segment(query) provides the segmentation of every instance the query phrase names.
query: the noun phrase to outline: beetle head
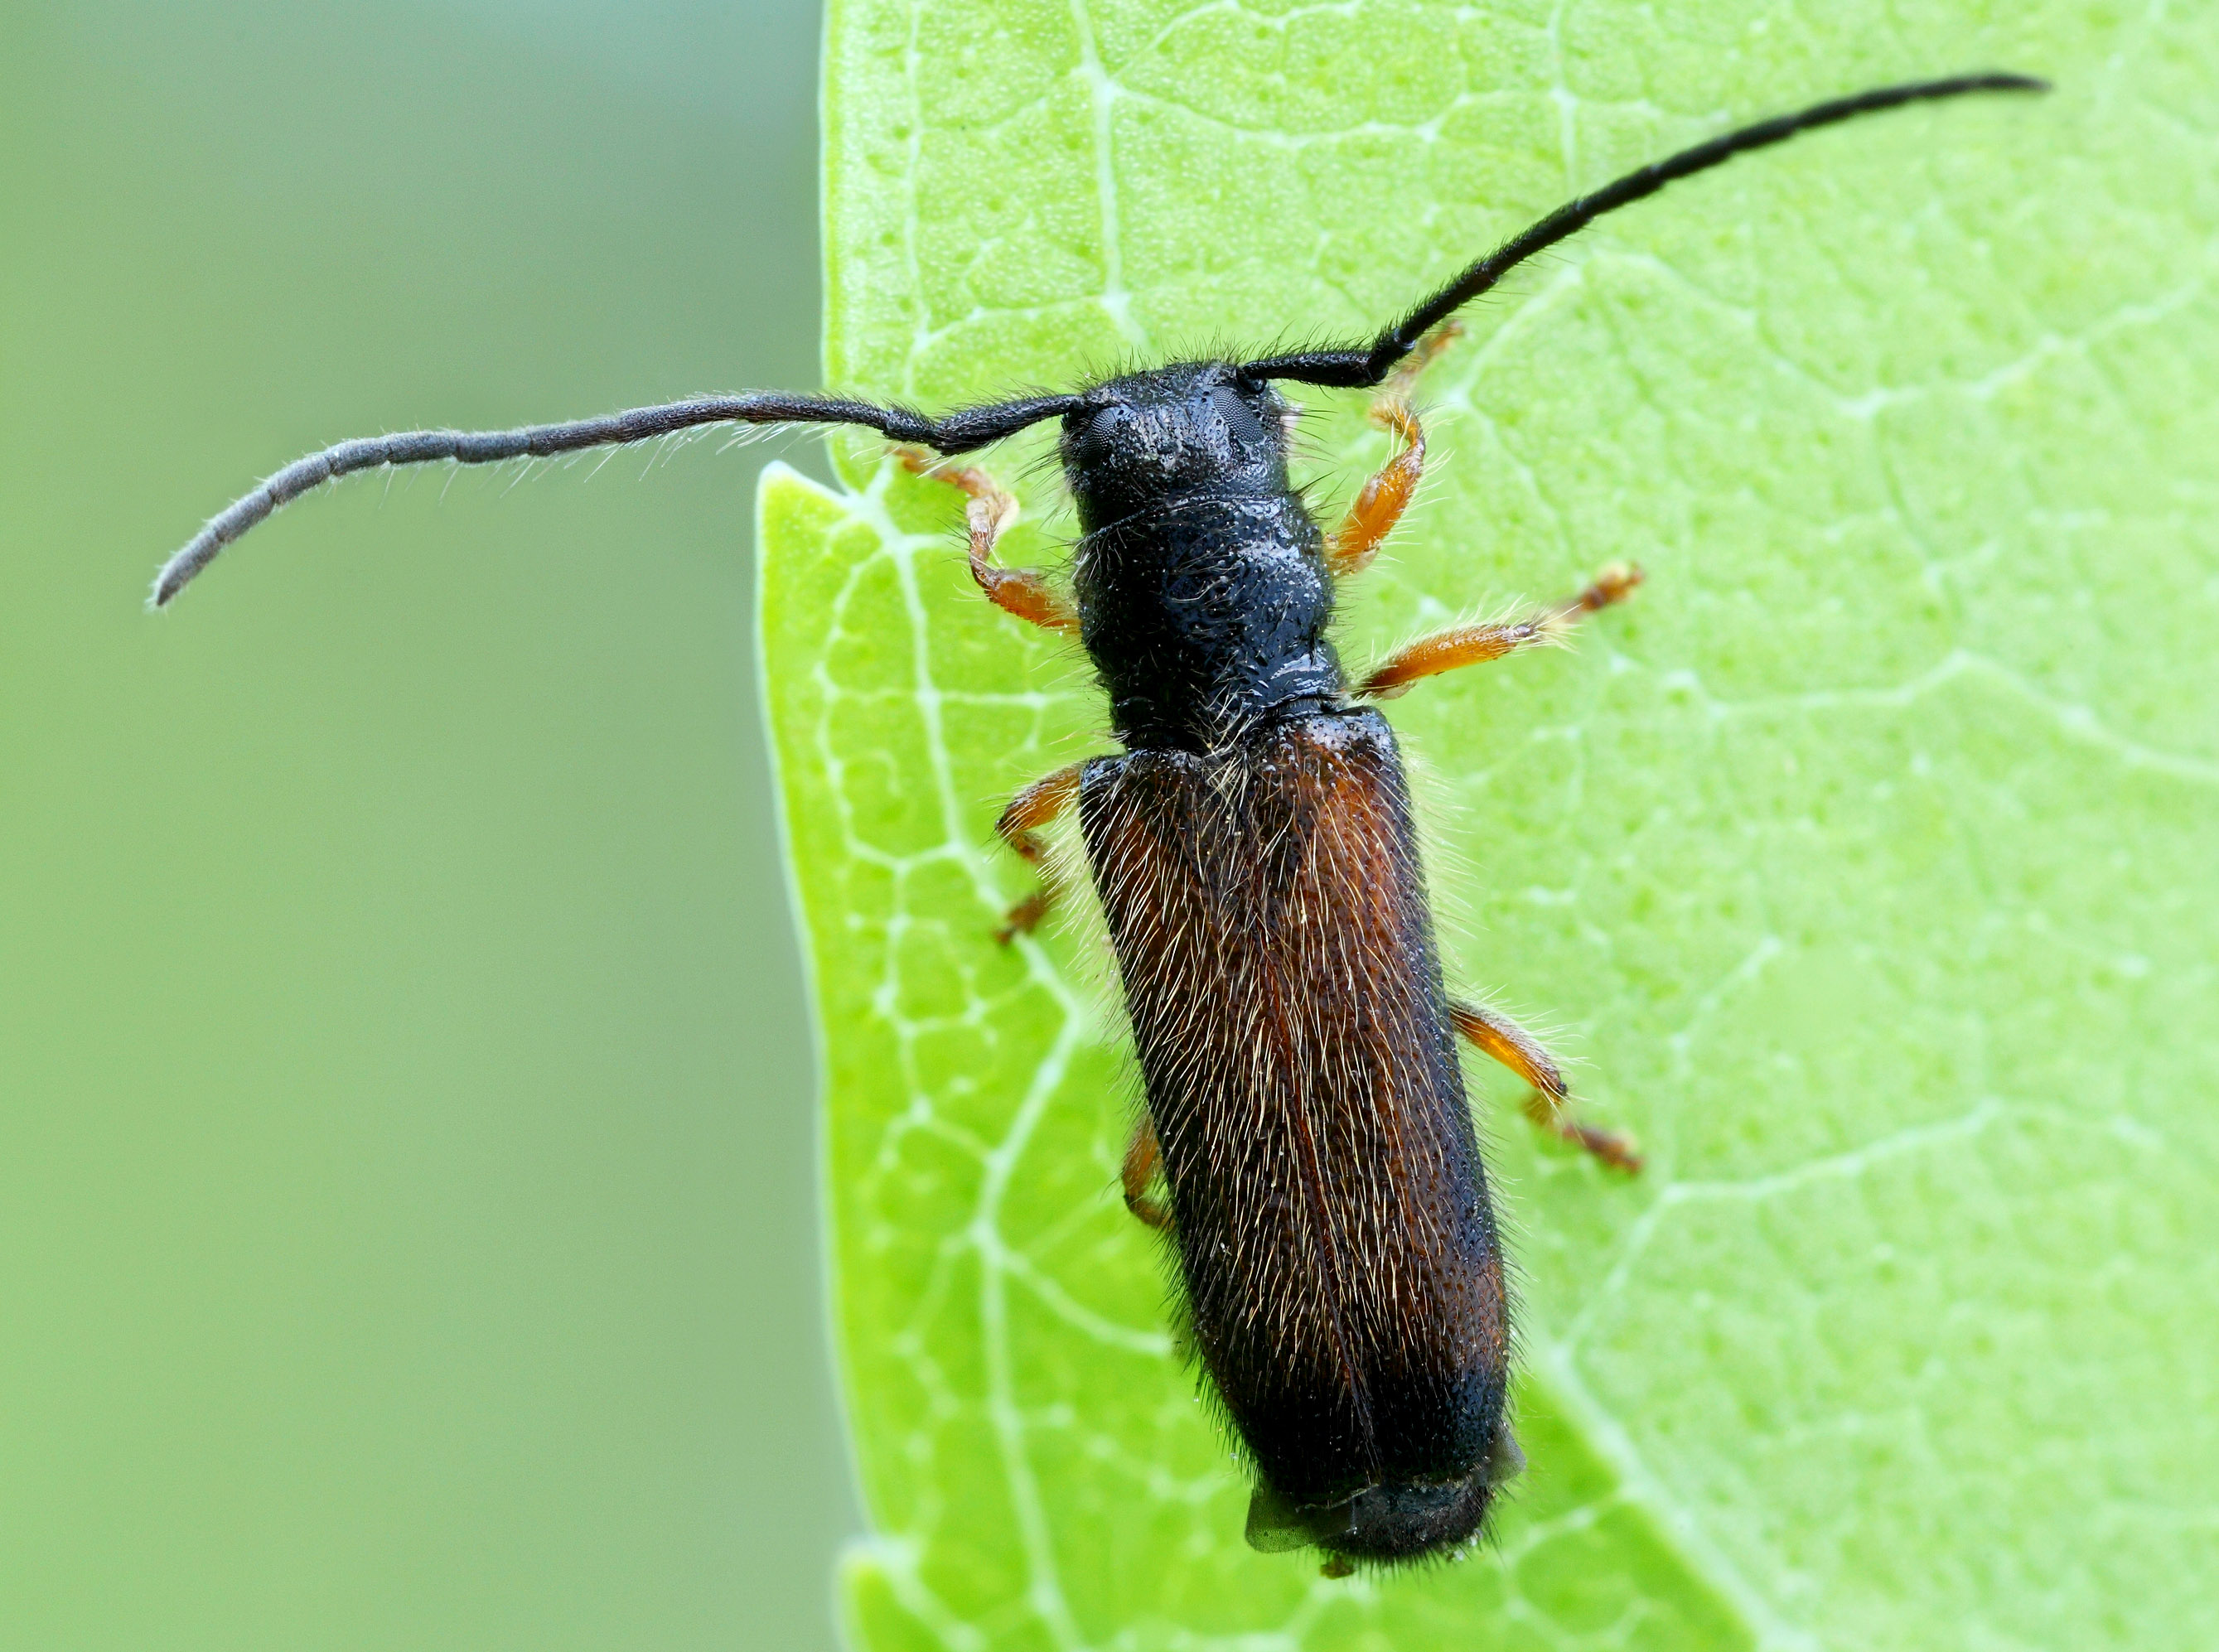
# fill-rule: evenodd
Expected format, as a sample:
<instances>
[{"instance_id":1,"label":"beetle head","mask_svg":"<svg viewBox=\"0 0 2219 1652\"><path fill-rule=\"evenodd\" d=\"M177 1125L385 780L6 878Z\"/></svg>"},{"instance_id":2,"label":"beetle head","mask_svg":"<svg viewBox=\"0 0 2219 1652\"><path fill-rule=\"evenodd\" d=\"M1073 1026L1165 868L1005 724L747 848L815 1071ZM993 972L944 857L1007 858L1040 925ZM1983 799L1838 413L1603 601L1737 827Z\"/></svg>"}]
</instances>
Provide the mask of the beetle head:
<instances>
[{"instance_id":1,"label":"beetle head","mask_svg":"<svg viewBox=\"0 0 2219 1652\"><path fill-rule=\"evenodd\" d=\"M1089 531L1195 494L1283 494L1287 491L1286 450L1290 407L1266 382L1244 377L1235 366L1223 362L1179 363L1107 382L1090 391L1063 418L1060 454L1083 522Z\"/></svg>"}]
</instances>

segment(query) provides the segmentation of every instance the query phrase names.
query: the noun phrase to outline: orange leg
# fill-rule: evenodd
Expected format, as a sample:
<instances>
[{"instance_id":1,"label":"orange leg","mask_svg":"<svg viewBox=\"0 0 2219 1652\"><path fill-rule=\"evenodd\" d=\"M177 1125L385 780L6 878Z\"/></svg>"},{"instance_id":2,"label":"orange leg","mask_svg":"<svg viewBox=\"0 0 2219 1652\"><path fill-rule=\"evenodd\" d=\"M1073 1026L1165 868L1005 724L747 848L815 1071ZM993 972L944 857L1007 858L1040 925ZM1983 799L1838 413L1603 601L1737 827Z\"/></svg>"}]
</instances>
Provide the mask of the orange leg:
<instances>
[{"instance_id":1,"label":"orange leg","mask_svg":"<svg viewBox=\"0 0 2219 1652\"><path fill-rule=\"evenodd\" d=\"M1426 451L1425 433L1408 398L1416 377L1425 366L1464 330L1452 321L1427 337L1389 380L1370 410L1371 421L1394 433L1404 444L1387 464L1367 481L1341 525L1327 543L1327 566L1335 575L1351 575L1369 565L1406 508L1422 476Z\"/></svg>"},{"instance_id":2,"label":"orange leg","mask_svg":"<svg viewBox=\"0 0 2219 1652\"><path fill-rule=\"evenodd\" d=\"M1078 616L1040 570L1004 568L994 561L995 546L1002 534L1016 523L1019 512L1018 501L976 467L944 468L936 456L919 449L898 445L893 451L904 467L917 475L938 477L961 490L967 496L970 569L975 581L989 599L1015 617L1047 629L1077 634Z\"/></svg>"},{"instance_id":3,"label":"orange leg","mask_svg":"<svg viewBox=\"0 0 2219 1652\"><path fill-rule=\"evenodd\" d=\"M1169 1210L1160 1202L1148 1196L1147 1189L1160 1164L1160 1149L1151 1122L1145 1115L1135 1129L1122 1163L1121 1179L1124 1199L1129 1211L1150 1228L1166 1232L1172 1225Z\"/></svg>"},{"instance_id":4,"label":"orange leg","mask_svg":"<svg viewBox=\"0 0 2219 1652\"><path fill-rule=\"evenodd\" d=\"M1418 640L1395 652L1362 683L1357 692L1378 699L1395 698L1420 679L1469 665L1497 659L1522 648L1556 640L1585 616L1626 598L1645 576L1638 565L1613 564L1576 597L1522 621L1456 627Z\"/></svg>"},{"instance_id":5,"label":"orange leg","mask_svg":"<svg viewBox=\"0 0 2219 1652\"><path fill-rule=\"evenodd\" d=\"M1414 495L1423 472L1426 446L1420 422L1408 402L1383 396L1373 404L1370 418L1400 438L1403 445L1383 469L1368 479L1327 547L1327 566L1333 574L1345 577L1360 572L1371 562Z\"/></svg>"},{"instance_id":6,"label":"orange leg","mask_svg":"<svg viewBox=\"0 0 2219 1652\"><path fill-rule=\"evenodd\" d=\"M1451 1003L1450 1014L1454 1030L1480 1051L1502 1065L1533 1088L1523 1109L1534 1125L1584 1149L1604 1164L1632 1175L1638 1172L1644 1163L1629 1137L1583 1124L1564 1113L1569 1093L1561 1071L1532 1034L1496 1010L1464 1003Z\"/></svg>"},{"instance_id":7,"label":"orange leg","mask_svg":"<svg viewBox=\"0 0 2219 1652\"><path fill-rule=\"evenodd\" d=\"M1037 833L1057 818L1078 792L1084 763L1072 763L1041 779L1013 798L996 823L996 831L1014 851L1042 873L1041 888L1010 909L996 938L1006 946L1018 935L1032 931L1047 914L1059 892L1058 881L1047 860L1048 845Z\"/></svg>"}]
</instances>

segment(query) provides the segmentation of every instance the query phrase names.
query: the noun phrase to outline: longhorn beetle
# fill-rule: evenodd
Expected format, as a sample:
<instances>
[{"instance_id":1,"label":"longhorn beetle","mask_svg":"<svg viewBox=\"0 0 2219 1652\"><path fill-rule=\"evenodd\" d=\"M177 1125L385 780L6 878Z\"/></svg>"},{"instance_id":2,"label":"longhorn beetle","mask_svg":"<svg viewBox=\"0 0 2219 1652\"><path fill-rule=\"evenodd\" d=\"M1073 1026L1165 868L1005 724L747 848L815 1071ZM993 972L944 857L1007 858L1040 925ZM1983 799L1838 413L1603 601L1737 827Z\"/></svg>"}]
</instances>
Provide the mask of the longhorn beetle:
<instances>
[{"instance_id":1,"label":"longhorn beetle","mask_svg":"<svg viewBox=\"0 0 2219 1652\"><path fill-rule=\"evenodd\" d=\"M2017 74L1982 73L1871 90L1725 134L1570 202L1473 264L1367 344L1242 360L1183 361L1091 386L929 416L902 407L781 392L705 397L570 423L495 432L422 432L347 441L288 466L217 516L160 571L152 601L164 606L225 547L291 499L355 470L439 461L478 464L633 443L713 424L848 424L881 432L919 471L1051 419L1081 526L1066 596L1042 572L1002 568L994 555L1016 502L976 469L948 473L967 496L970 570L988 599L1022 620L1079 637L1108 695L1121 754L1068 765L1023 790L996 828L1044 882L1008 915L1003 941L1038 924L1056 894L1040 831L1072 803L1118 966L1147 1103L1122 1170L1127 1204L1175 1245L1195 1350L1256 1472L1246 1535L1259 1550L1319 1547L1329 1574L1456 1552L1482 1531L1495 1490L1523 1464L1507 1412L1510 1332L1501 1251L1455 1049L1461 1037L1528 1083L1534 1120L1628 1172L1640 1164L1626 1141L1568 1118L1564 1078L1535 1037L1497 1011L1445 996L1396 742L1374 703L1432 675L1538 644L1630 593L1641 571L1615 565L1573 598L1515 622L1460 626L1404 646L1351 687L1327 635L1337 581L1371 562L1419 483L1426 450L1409 385L1454 330L1451 316L1520 264L1604 214L1739 154L1864 114L1970 93L2042 91L2045 83ZM1328 536L1290 485L1286 458L1294 413L1275 383L1382 390L1372 413L1401 445Z\"/></svg>"}]
</instances>

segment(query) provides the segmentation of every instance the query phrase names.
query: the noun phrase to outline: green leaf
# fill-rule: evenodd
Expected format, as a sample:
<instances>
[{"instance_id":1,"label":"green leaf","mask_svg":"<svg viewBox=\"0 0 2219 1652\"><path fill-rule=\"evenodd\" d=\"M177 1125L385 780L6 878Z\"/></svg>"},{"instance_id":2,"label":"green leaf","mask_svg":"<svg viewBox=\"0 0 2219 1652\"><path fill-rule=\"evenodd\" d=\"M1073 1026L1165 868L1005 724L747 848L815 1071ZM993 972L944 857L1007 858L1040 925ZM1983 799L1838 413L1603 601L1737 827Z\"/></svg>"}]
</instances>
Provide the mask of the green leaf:
<instances>
[{"instance_id":1,"label":"green leaf","mask_svg":"<svg viewBox=\"0 0 2219 1652\"><path fill-rule=\"evenodd\" d=\"M777 471L761 494L763 657L824 1040L836 1329L872 1537L844 1571L851 1632L867 1648L2184 1648L2219 1643L2219 11L2030 4L1520 6L838 0L831 19L827 111L831 382L935 408L1212 345L1364 333L1463 261L1577 190L1734 121L1890 79L1998 65L2055 75L2050 99L1975 101L1881 116L1739 162L1608 220L1483 305L1426 383L1433 460L1424 498L1345 607L1347 655L1511 599L1558 596L1613 558L1641 560L1650 583L1560 652L1431 681L1391 708L1418 776L1451 977L1558 1024L1590 1115L1638 1133L1651 1163L1631 1184L1533 1141L1503 1078L1472 1068L1523 1276L1521 1425L1532 1466L1493 1553L1420 1574L1339 1581L1240 1542L1246 1484L1171 1345L1161 1258L1113 1191L1135 1087L1100 942L1084 919L1005 951L989 932L1029 879L989 829L1011 791L1108 741L1083 661L993 611L968 587L954 494L849 447L833 491ZM1066 525L1038 436L987 456L1028 503L1010 560L1052 561ZM1387 450L1353 397L1318 397L1313 425L1326 497L1342 498Z\"/></svg>"}]
</instances>

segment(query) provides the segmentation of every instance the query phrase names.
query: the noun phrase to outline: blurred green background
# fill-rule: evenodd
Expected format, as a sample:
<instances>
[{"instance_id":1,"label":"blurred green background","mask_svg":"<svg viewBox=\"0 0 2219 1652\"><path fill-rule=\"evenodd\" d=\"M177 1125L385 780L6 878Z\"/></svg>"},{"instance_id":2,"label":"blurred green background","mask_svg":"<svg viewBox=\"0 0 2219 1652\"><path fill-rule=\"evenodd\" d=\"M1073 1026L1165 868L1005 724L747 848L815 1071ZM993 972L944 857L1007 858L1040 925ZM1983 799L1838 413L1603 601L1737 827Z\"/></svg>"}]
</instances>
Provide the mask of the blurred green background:
<instances>
[{"instance_id":1,"label":"blurred green background","mask_svg":"<svg viewBox=\"0 0 2219 1652\"><path fill-rule=\"evenodd\" d=\"M312 444L414 424L508 425L712 388L817 382L816 7L678 0L171 7L96 3L8 9L0 29L0 1643L42 1648L829 1646L829 1562L855 1516L821 1332L807 1022L778 862L749 646L753 450L546 474L357 482L289 512L160 619L140 608L154 565L227 498Z\"/></svg>"}]
</instances>

